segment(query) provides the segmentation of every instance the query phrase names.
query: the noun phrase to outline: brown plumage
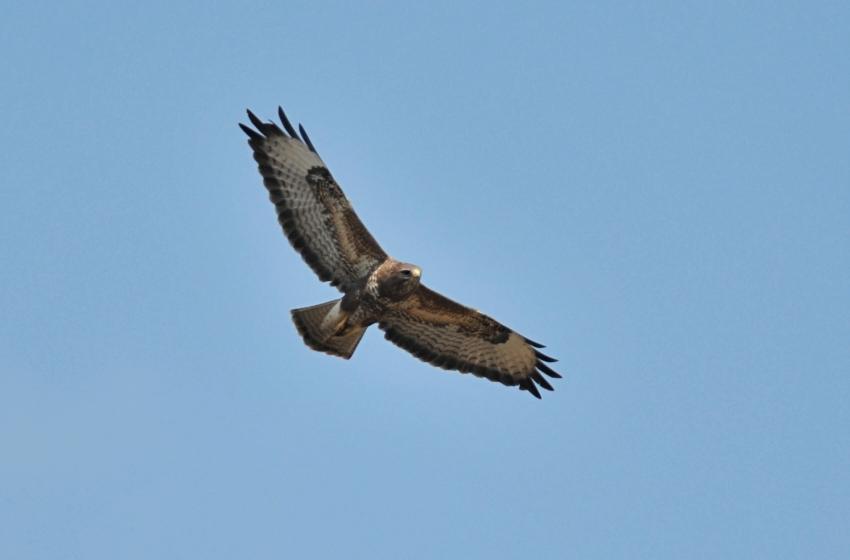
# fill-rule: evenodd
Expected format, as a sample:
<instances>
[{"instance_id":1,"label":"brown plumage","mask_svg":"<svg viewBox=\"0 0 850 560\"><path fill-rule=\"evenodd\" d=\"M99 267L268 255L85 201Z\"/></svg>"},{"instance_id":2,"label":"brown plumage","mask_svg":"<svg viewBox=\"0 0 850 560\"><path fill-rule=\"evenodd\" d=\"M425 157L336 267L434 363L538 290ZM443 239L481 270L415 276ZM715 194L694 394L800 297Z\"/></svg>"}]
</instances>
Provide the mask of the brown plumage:
<instances>
[{"instance_id":1,"label":"brown plumage","mask_svg":"<svg viewBox=\"0 0 850 560\"><path fill-rule=\"evenodd\" d=\"M254 129L239 123L247 135L270 199L276 208L279 222L292 245L322 281L328 281L343 293L343 298L314 306L292 310L293 320L299 333L310 348L347 359L352 356L366 329L376 322L387 339L419 358L438 367L472 374L525 390L540 399L538 386L548 390L554 389L543 375L560 378L546 363L556 361L539 351L543 346L520 335L484 314L461 305L427 288L420 282L421 270L415 265L398 261L387 255L358 218L346 197L319 156L302 126L296 131L280 107L278 113L283 128L272 122L264 122L248 111Z\"/></svg>"}]
</instances>

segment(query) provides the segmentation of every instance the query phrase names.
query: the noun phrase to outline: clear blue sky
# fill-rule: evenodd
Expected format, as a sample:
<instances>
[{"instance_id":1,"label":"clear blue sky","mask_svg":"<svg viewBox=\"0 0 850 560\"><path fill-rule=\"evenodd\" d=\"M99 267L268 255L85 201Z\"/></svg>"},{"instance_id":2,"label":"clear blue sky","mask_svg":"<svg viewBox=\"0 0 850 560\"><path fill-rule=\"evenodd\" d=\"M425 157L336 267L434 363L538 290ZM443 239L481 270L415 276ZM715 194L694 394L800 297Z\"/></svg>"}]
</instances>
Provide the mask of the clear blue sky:
<instances>
[{"instance_id":1,"label":"clear blue sky","mask_svg":"<svg viewBox=\"0 0 850 560\"><path fill-rule=\"evenodd\" d=\"M2 130L0 141L0 557L9 559L294 558L849 558L850 544L850 10L845 3L668 2L630 8L622 3L503 5L463 3L272 3L15 3L0 20ZM547 344L565 377L542 401L489 382L428 367L370 331L349 363L307 350L294 331L288 310L336 298L334 289L319 283L283 238L238 123L248 107L269 118L279 104L304 125L367 226L393 256L420 264L426 284Z\"/></svg>"}]
</instances>

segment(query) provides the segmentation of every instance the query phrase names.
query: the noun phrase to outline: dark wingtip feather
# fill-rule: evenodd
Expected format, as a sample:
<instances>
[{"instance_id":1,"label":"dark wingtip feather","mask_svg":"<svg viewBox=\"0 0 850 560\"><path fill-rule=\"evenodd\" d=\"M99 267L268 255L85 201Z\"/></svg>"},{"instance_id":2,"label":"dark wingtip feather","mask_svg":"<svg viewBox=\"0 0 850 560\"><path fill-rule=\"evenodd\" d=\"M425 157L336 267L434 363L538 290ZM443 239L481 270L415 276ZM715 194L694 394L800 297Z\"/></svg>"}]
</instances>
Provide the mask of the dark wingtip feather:
<instances>
[{"instance_id":1,"label":"dark wingtip feather","mask_svg":"<svg viewBox=\"0 0 850 560\"><path fill-rule=\"evenodd\" d=\"M241 123L238 123L240 128L252 139L262 139L263 137L258 133L249 127Z\"/></svg>"},{"instance_id":2,"label":"dark wingtip feather","mask_svg":"<svg viewBox=\"0 0 850 560\"><path fill-rule=\"evenodd\" d=\"M250 109L246 109L247 114L249 119L252 123L258 130L262 130L265 125Z\"/></svg>"},{"instance_id":3,"label":"dark wingtip feather","mask_svg":"<svg viewBox=\"0 0 850 560\"><path fill-rule=\"evenodd\" d=\"M536 348L545 348L545 345L542 344L525 337L523 337L526 343Z\"/></svg>"},{"instance_id":4,"label":"dark wingtip feather","mask_svg":"<svg viewBox=\"0 0 850 560\"><path fill-rule=\"evenodd\" d=\"M534 352L537 358L546 362L547 362L551 363L559 361L557 359L553 358L542 353L537 350L534 351Z\"/></svg>"},{"instance_id":5,"label":"dark wingtip feather","mask_svg":"<svg viewBox=\"0 0 850 560\"><path fill-rule=\"evenodd\" d=\"M299 131L304 141L309 148L313 153L317 153L315 148L305 130L303 125L299 124Z\"/></svg>"},{"instance_id":6,"label":"dark wingtip feather","mask_svg":"<svg viewBox=\"0 0 850 560\"><path fill-rule=\"evenodd\" d=\"M283 131L275 124L271 122L264 122L260 119L251 111L247 110L248 116L255 128L267 136L278 135L284 136Z\"/></svg>"},{"instance_id":7,"label":"dark wingtip feather","mask_svg":"<svg viewBox=\"0 0 850 560\"><path fill-rule=\"evenodd\" d=\"M525 390L529 392L538 399L542 399L539 391L536 386L531 379L527 378L518 383L520 390Z\"/></svg>"},{"instance_id":8,"label":"dark wingtip feather","mask_svg":"<svg viewBox=\"0 0 850 560\"><path fill-rule=\"evenodd\" d=\"M291 123L287 117L281 106L278 106L278 115L284 127L289 135L294 139L300 139Z\"/></svg>"},{"instance_id":9,"label":"dark wingtip feather","mask_svg":"<svg viewBox=\"0 0 850 560\"><path fill-rule=\"evenodd\" d=\"M536 368L547 375L554 378L561 378L562 376L539 360L536 364Z\"/></svg>"},{"instance_id":10,"label":"dark wingtip feather","mask_svg":"<svg viewBox=\"0 0 850 560\"><path fill-rule=\"evenodd\" d=\"M554 389L550 383L538 372L534 371L531 376L534 381L538 384L545 389L549 391L553 391Z\"/></svg>"},{"instance_id":11,"label":"dark wingtip feather","mask_svg":"<svg viewBox=\"0 0 850 560\"><path fill-rule=\"evenodd\" d=\"M265 125L265 130L276 135L285 136L285 133L281 130L279 126L273 122L270 122Z\"/></svg>"}]
</instances>

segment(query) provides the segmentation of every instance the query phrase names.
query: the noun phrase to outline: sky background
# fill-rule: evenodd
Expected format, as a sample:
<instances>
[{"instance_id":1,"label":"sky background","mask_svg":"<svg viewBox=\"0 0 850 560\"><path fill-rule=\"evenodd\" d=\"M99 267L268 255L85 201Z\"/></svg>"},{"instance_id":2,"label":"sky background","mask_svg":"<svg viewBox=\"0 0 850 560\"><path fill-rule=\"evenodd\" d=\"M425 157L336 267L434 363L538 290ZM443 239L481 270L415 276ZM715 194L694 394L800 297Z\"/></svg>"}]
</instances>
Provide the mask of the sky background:
<instances>
[{"instance_id":1,"label":"sky background","mask_svg":"<svg viewBox=\"0 0 850 560\"><path fill-rule=\"evenodd\" d=\"M9 559L300 558L849 558L850 548L850 10L844 2L583 4L267 2L13 3L0 19L2 129L0 140L0 557ZM540 402L512 388L426 366L370 330L350 362L307 350L291 325L289 309L332 300L337 292L317 280L284 239L240 129L245 107L270 118L280 103L306 129L367 226L390 254L421 265L426 284L546 344L564 378Z\"/></svg>"}]
</instances>

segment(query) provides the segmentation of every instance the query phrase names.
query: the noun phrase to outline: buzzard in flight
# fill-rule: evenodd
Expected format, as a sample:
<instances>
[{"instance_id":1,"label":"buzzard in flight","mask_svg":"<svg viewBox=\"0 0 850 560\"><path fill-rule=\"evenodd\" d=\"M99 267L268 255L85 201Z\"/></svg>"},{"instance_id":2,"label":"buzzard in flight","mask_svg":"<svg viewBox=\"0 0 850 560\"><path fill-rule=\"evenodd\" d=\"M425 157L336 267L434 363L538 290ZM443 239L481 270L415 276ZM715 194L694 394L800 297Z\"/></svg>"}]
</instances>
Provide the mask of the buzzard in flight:
<instances>
[{"instance_id":1,"label":"buzzard in flight","mask_svg":"<svg viewBox=\"0 0 850 560\"><path fill-rule=\"evenodd\" d=\"M367 328L376 322L387 339L419 358L438 367L469 373L524 390L540 398L539 386L550 391L552 387L542 374L557 378L562 377L545 363L557 361L539 351L542 345L520 335L486 315L457 303L421 284L421 269L415 265L398 261L387 255L362 223L317 152L302 126L296 131L280 107L278 113L283 128L272 122L263 122L249 110L248 116L255 129L239 123L245 133L283 230L291 243L322 281L328 281L343 293L343 297L323 304L292 310L292 317L299 333L310 348L347 359L351 357Z\"/></svg>"}]
</instances>

